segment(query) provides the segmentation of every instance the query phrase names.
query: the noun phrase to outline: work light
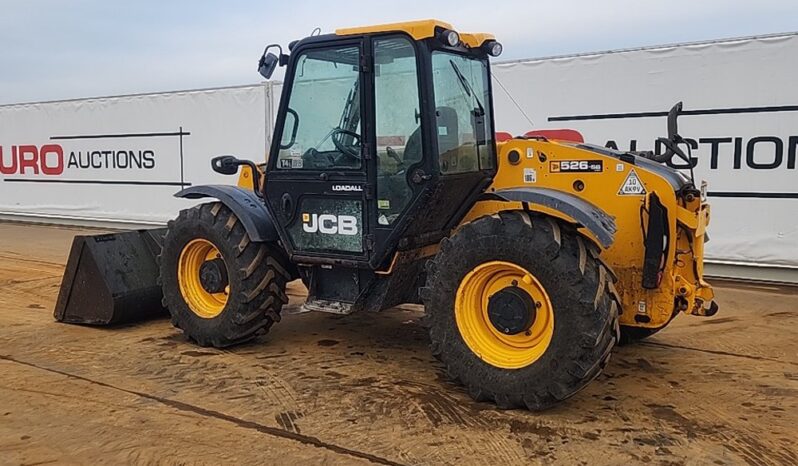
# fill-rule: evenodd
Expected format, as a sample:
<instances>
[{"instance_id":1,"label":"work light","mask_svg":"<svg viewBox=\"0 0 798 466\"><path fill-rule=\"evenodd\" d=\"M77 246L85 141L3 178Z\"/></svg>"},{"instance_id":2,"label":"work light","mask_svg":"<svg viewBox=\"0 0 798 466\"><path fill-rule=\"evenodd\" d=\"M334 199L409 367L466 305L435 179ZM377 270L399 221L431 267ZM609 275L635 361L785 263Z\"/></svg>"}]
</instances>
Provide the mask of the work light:
<instances>
[{"instance_id":1,"label":"work light","mask_svg":"<svg viewBox=\"0 0 798 466\"><path fill-rule=\"evenodd\" d=\"M490 56L497 57L502 54L503 48L502 44L494 40L486 42L483 46L484 49Z\"/></svg>"},{"instance_id":2,"label":"work light","mask_svg":"<svg viewBox=\"0 0 798 466\"><path fill-rule=\"evenodd\" d=\"M460 43L460 39L459 35L456 31L452 30L443 30L439 35L439 40L445 44L452 47L456 46Z\"/></svg>"}]
</instances>

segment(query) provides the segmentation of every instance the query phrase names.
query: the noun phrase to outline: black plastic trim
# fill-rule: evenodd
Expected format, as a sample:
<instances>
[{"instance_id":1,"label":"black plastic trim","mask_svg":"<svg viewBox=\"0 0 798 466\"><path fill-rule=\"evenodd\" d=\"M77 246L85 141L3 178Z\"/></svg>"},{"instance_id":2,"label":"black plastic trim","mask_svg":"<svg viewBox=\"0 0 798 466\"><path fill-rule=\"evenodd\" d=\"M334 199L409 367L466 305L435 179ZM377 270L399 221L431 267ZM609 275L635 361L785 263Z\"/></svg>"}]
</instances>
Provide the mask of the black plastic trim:
<instances>
[{"instance_id":1,"label":"black plastic trim","mask_svg":"<svg viewBox=\"0 0 798 466\"><path fill-rule=\"evenodd\" d=\"M514 188L495 191L493 194L506 201L527 202L544 206L559 211L573 219L594 234L602 246L606 248L612 245L617 228L613 217L608 214L598 207L581 198L571 194L548 188Z\"/></svg>"},{"instance_id":2,"label":"black plastic trim","mask_svg":"<svg viewBox=\"0 0 798 466\"><path fill-rule=\"evenodd\" d=\"M253 191L236 186L226 185L201 185L188 188L176 193L174 197L191 199L216 198L233 211L242 223L252 241L262 242L279 240L274 220L261 199Z\"/></svg>"},{"instance_id":3,"label":"black plastic trim","mask_svg":"<svg viewBox=\"0 0 798 466\"><path fill-rule=\"evenodd\" d=\"M663 178L673 187L674 191L678 191L691 183L686 177L682 176L678 170L669 167L665 164L653 161L644 157L634 156L634 164L640 167L655 173ZM583 143L581 144L576 144L575 147L608 156L617 158L623 161L628 162L625 158L631 155L631 154L592 144Z\"/></svg>"},{"instance_id":4,"label":"black plastic trim","mask_svg":"<svg viewBox=\"0 0 798 466\"><path fill-rule=\"evenodd\" d=\"M670 242L668 227L669 223L668 218L668 211L660 201L656 193L651 193L649 199L648 220L644 240L645 252L644 256L642 280L641 285L644 289L658 289L660 280L659 275L663 267L664 261L668 254L668 250L667 246Z\"/></svg>"}]
</instances>

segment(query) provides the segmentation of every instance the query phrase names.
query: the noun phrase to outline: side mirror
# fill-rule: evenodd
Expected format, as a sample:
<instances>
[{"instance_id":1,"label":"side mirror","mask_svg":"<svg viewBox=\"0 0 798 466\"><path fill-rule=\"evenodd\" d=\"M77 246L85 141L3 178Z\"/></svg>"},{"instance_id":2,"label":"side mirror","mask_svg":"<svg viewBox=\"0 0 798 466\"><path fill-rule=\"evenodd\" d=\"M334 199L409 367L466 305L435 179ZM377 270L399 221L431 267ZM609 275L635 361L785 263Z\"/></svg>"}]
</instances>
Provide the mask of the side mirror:
<instances>
[{"instance_id":1,"label":"side mirror","mask_svg":"<svg viewBox=\"0 0 798 466\"><path fill-rule=\"evenodd\" d=\"M677 119L682 110L683 106L683 102L680 101L673 106L668 113L667 121L668 139L675 141L679 140L678 132Z\"/></svg>"},{"instance_id":2,"label":"side mirror","mask_svg":"<svg viewBox=\"0 0 798 466\"><path fill-rule=\"evenodd\" d=\"M212 169L216 172L225 175L235 175L238 171L239 166L244 165L250 167L253 178L253 183L254 191L258 196L262 197L261 188L261 174L256 164L249 160L242 160L230 155L216 156L211 161Z\"/></svg>"},{"instance_id":3,"label":"side mirror","mask_svg":"<svg viewBox=\"0 0 798 466\"><path fill-rule=\"evenodd\" d=\"M215 157L211 160L211 165L213 170L218 173L225 175L233 175L237 173L239 165L241 165L242 162L235 157L230 155L221 156Z\"/></svg>"},{"instance_id":4,"label":"side mirror","mask_svg":"<svg viewBox=\"0 0 798 466\"><path fill-rule=\"evenodd\" d=\"M280 61L277 55L270 52L263 54L260 60L258 67L258 71L265 79L269 80Z\"/></svg>"}]
</instances>

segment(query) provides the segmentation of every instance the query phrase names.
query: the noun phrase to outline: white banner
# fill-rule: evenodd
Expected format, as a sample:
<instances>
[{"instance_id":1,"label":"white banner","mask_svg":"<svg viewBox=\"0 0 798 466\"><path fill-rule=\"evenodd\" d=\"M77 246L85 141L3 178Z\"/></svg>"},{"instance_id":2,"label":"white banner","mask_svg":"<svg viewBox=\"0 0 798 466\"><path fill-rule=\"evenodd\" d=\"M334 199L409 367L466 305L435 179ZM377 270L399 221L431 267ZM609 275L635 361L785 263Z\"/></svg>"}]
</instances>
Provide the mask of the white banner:
<instances>
[{"instance_id":1,"label":"white banner","mask_svg":"<svg viewBox=\"0 0 798 466\"><path fill-rule=\"evenodd\" d=\"M573 128L582 133L586 141L627 150L652 150L657 137L666 135L665 113L676 101L684 101L686 114L680 118L680 133L692 143L696 178L708 180L712 214L706 258L720 262L798 267L798 87L792 83L798 72L798 34L773 36L504 63L493 66L497 129L517 134L540 128ZM154 224L164 223L190 202L171 198L183 186L211 183L235 183L235 179L213 173L208 162L215 155L230 154L258 161L265 160L282 85L275 83L222 89L0 106L0 216Z\"/></svg>"},{"instance_id":2,"label":"white banner","mask_svg":"<svg viewBox=\"0 0 798 466\"><path fill-rule=\"evenodd\" d=\"M588 142L628 150L654 150L656 137L667 136L665 112L677 101L684 101L685 115L679 118L679 131L691 144L696 159L695 174L698 183L703 179L708 181L712 215L706 254L708 260L763 265L798 266L798 171L796 160L798 145L798 87L794 84L798 69L798 33L774 36L505 63L493 66L497 129L520 135L531 129L570 128L578 130ZM533 120L534 127L527 121L523 112Z\"/></svg>"},{"instance_id":3,"label":"white banner","mask_svg":"<svg viewBox=\"0 0 798 466\"><path fill-rule=\"evenodd\" d=\"M265 160L267 149L267 132L272 128L267 103L269 99L267 84L241 87L67 101L0 106L0 214L5 216L145 224L163 224L191 202L171 197L176 191L192 185L214 183L236 183L236 178L219 175L211 170L210 159L215 156L229 154L258 161Z\"/></svg>"}]
</instances>

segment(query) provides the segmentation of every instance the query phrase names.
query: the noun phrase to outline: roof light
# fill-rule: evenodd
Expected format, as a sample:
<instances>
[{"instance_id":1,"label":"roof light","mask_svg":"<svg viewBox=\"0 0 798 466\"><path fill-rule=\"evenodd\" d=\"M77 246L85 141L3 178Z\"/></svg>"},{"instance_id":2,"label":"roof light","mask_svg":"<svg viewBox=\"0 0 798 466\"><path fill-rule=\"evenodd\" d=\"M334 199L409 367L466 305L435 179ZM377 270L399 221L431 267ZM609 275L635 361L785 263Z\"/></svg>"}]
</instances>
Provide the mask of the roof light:
<instances>
[{"instance_id":1,"label":"roof light","mask_svg":"<svg viewBox=\"0 0 798 466\"><path fill-rule=\"evenodd\" d=\"M440 41L449 46L453 47L457 46L460 42L460 36L456 31L452 30L444 30L439 33L438 37Z\"/></svg>"},{"instance_id":2,"label":"roof light","mask_svg":"<svg viewBox=\"0 0 798 466\"><path fill-rule=\"evenodd\" d=\"M502 44L494 40L490 40L483 44L483 48L488 55L495 57L497 57L502 54L503 48Z\"/></svg>"}]
</instances>

